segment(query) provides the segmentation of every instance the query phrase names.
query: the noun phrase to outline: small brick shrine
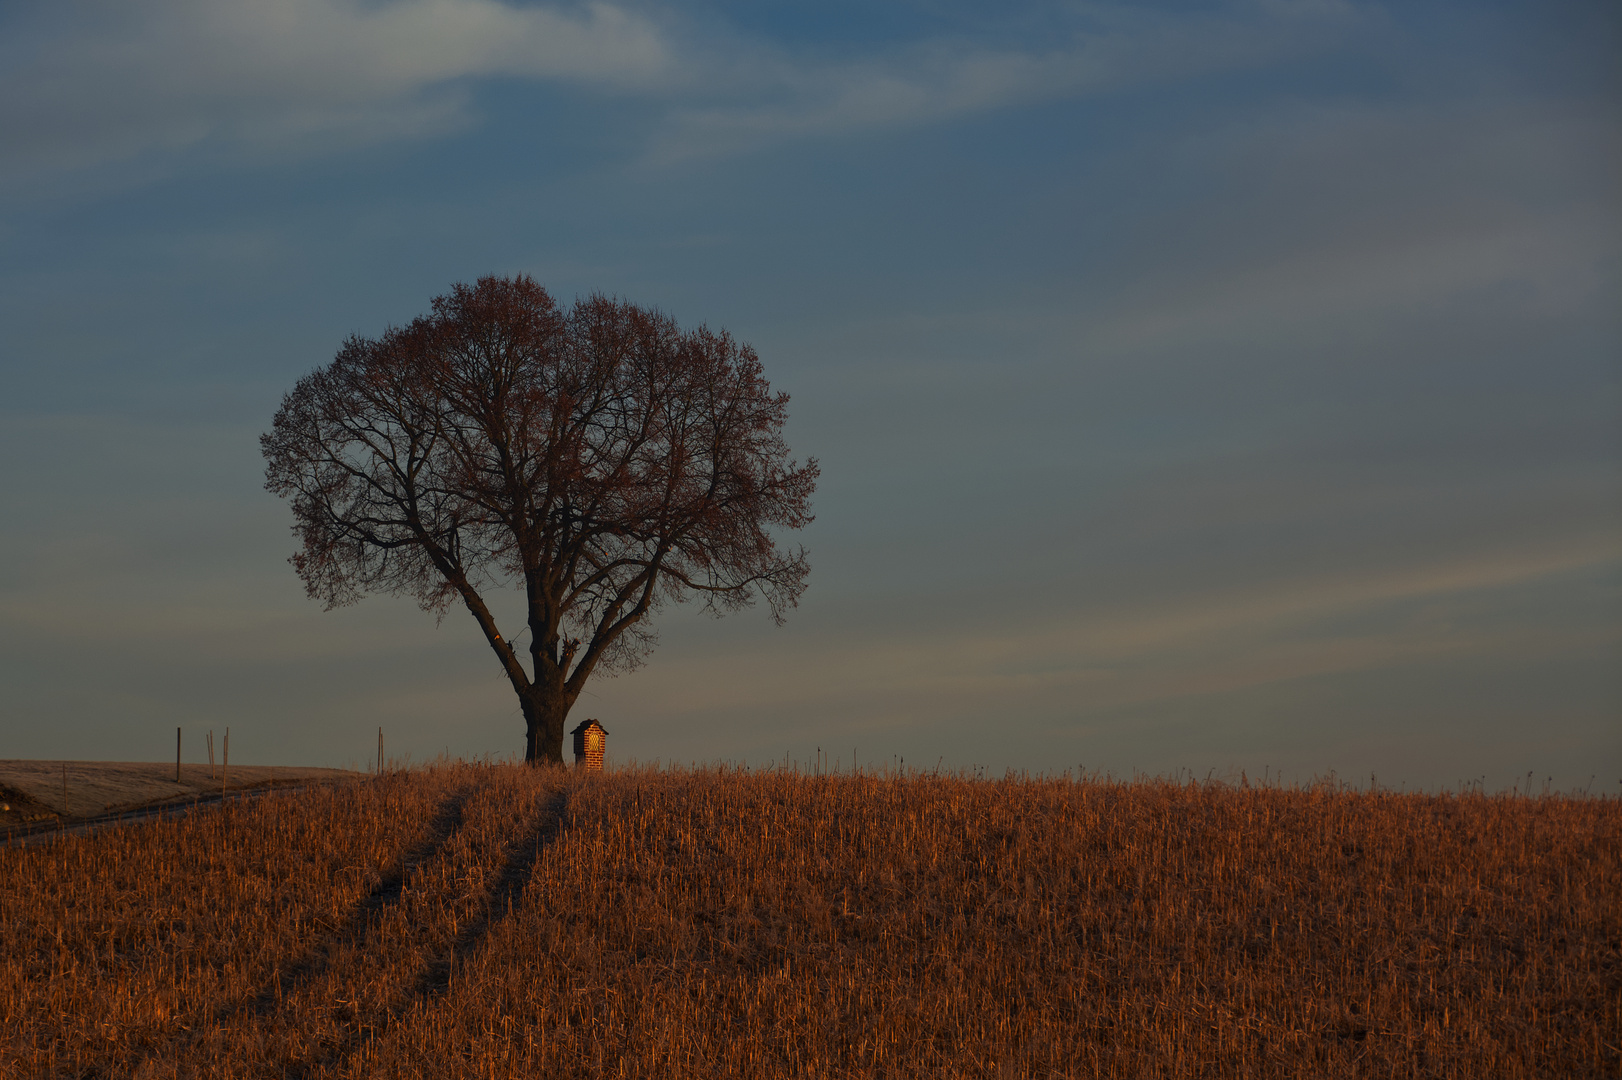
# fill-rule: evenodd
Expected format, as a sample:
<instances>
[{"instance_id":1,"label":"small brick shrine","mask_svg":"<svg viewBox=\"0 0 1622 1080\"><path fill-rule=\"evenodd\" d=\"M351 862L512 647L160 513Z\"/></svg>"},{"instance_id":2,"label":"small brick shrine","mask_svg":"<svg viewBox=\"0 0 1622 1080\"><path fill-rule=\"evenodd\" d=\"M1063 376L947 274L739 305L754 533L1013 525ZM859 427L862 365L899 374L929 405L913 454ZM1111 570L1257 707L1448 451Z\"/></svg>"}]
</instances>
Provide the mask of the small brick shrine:
<instances>
[{"instance_id":1,"label":"small brick shrine","mask_svg":"<svg viewBox=\"0 0 1622 1080\"><path fill-rule=\"evenodd\" d=\"M603 769L607 732L596 719L587 719L572 730L575 762L576 767L599 773Z\"/></svg>"}]
</instances>

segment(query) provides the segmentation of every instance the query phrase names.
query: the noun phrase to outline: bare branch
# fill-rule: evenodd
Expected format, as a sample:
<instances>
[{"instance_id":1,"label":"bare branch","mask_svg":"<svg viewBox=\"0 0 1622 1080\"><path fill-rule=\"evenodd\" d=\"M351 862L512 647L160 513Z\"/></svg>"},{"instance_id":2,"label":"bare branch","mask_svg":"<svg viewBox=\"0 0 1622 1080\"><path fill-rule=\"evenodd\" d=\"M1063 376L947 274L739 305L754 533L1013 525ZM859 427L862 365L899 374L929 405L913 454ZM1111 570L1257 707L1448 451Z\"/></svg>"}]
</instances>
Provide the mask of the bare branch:
<instances>
[{"instance_id":1,"label":"bare branch","mask_svg":"<svg viewBox=\"0 0 1622 1080\"><path fill-rule=\"evenodd\" d=\"M430 314L372 339L351 337L330 364L306 376L289 392L262 442L269 490L290 500L300 547L291 560L311 595L331 607L354 602L369 591L404 594L440 615L457 599L473 614L519 696L530 732L528 757L561 759L562 721L592 673L635 668L657 639L645 621L661 604L696 595L715 613L740 609L762 596L778 623L804 590L809 567L805 552L779 549L772 533L808 525L818 466L792 461L781 433L789 399L770 390L754 351L707 327L685 332L660 312L594 294L563 310L531 278L485 278L435 299ZM485 596L515 584L523 587L531 669L496 627Z\"/></svg>"}]
</instances>

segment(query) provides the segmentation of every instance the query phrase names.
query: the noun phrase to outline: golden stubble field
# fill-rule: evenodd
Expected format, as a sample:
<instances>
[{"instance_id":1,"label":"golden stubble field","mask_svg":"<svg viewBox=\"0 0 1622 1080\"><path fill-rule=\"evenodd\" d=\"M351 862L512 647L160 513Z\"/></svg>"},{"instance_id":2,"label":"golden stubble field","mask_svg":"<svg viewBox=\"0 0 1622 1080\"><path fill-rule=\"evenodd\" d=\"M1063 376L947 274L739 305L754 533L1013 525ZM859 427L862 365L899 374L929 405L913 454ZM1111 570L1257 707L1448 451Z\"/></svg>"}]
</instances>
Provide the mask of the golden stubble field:
<instances>
[{"instance_id":1,"label":"golden stubble field","mask_svg":"<svg viewBox=\"0 0 1622 1080\"><path fill-rule=\"evenodd\" d=\"M1569 1077L1622 1075L1622 805L1613 799L1422 795L1135 782L633 770L592 777L555 769L456 764L197 810L188 816L0 849L0 1068L3 1076L266 1077Z\"/></svg>"}]
</instances>

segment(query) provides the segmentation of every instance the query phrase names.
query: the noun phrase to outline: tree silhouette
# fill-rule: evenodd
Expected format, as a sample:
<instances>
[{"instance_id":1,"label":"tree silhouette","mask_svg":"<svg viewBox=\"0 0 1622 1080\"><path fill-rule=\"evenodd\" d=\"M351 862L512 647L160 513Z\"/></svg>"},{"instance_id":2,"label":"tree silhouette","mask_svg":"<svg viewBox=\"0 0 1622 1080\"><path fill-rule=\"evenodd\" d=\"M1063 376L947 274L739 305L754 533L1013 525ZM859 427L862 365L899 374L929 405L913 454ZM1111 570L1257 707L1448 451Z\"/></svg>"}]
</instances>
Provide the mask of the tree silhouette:
<instances>
[{"instance_id":1,"label":"tree silhouette","mask_svg":"<svg viewBox=\"0 0 1622 1080\"><path fill-rule=\"evenodd\" d=\"M533 279L487 277L434 299L430 314L374 338L350 337L330 364L298 380L261 440L270 491L291 501L300 548L290 559L312 596L334 609L371 592L405 593L439 616L459 600L477 621L520 701L527 728L526 761L561 761L565 717L593 672L635 668L655 642L646 618L663 603L697 596L715 613L740 609L761 595L778 623L804 590L809 567L805 551L780 549L770 531L806 526L818 465L792 461L781 434L789 398L772 393L753 349L703 327L685 331L659 311L595 295L562 309ZM529 659L501 632L486 597L515 584L523 593Z\"/></svg>"}]
</instances>

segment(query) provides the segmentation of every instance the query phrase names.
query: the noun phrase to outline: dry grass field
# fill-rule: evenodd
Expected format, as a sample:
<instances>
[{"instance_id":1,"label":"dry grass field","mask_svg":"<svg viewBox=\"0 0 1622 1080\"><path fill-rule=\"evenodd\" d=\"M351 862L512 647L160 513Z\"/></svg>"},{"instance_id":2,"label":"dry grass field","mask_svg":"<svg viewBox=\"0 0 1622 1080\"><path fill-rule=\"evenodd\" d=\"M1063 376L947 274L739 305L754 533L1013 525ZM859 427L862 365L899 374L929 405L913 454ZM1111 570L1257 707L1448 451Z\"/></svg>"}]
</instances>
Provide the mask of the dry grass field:
<instances>
[{"instance_id":1,"label":"dry grass field","mask_svg":"<svg viewBox=\"0 0 1622 1080\"><path fill-rule=\"evenodd\" d=\"M8 1077L1353 1077L1569 1077L1622 1075L1622 808L1615 799L1417 795L1163 783L629 770L595 777L548 769L458 764L254 800L0 853L0 1073Z\"/></svg>"}]
</instances>

